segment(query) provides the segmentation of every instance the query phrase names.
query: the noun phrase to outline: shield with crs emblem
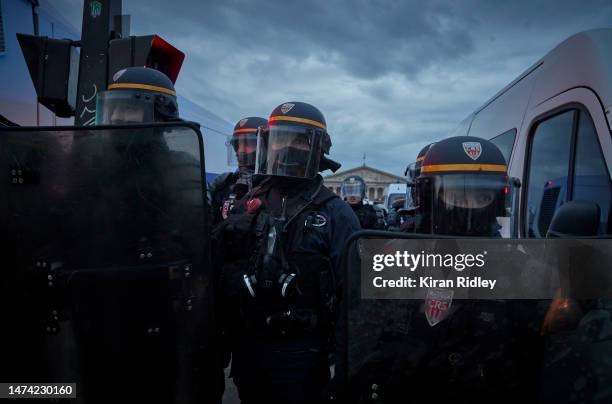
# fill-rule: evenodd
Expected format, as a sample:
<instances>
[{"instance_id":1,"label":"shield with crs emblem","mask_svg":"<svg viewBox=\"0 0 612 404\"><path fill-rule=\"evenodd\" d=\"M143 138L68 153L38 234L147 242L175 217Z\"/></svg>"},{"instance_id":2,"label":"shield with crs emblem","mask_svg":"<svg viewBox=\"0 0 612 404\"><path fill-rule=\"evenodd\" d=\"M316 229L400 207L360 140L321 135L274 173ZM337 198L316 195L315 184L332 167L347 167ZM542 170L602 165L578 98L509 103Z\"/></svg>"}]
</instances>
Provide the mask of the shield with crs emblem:
<instances>
[{"instance_id":1,"label":"shield with crs emblem","mask_svg":"<svg viewBox=\"0 0 612 404\"><path fill-rule=\"evenodd\" d=\"M438 288L432 288L434 289L429 289L425 300L424 311L429 325L433 327L446 318L449 312L452 302L454 291L450 289Z\"/></svg>"}]
</instances>

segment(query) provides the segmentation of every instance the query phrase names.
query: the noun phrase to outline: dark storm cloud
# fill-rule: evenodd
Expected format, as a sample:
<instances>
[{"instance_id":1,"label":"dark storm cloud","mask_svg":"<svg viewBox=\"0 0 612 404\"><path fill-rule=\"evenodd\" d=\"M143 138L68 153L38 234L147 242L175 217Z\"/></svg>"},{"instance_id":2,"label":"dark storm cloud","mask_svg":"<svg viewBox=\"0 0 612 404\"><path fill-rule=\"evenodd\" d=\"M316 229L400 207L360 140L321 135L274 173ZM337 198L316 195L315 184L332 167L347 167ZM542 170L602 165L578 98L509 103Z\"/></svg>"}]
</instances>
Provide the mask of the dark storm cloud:
<instances>
[{"instance_id":1,"label":"dark storm cloud","mask_svg":"<svg viewBox=\"0 0 612 404\"><path fill-rule=\"evenodd\" d=\"M313 103L325 114L333 140L332 155L348 168L360 164L363 153L367 154L367 164L399 174L425 144L444 137L465 117L547 52L569 36L582 30L612 26L612 0L581 2L567 0L511 1L368 1L364 0L266 1L236 0L214 1L123 0L124 12L132 15L132 33L137 35L157 33L184 51L187 56L177 83L177 90L202 106L232 122L249 115L267 116L278 103L295 100ZM79 0L58 0L80 25Z\"/></svg>"},{"instance_id":2,"label":"dark storm cloud","mask_svg":"<svg viewBox=\"0 0 612 404\"><path fill-rule=\"evenodd\" d=\"M429 64L446 60L468 53L473 48L467 25L453 18L454 10L447 5L434 2L410 1L382 1L348 0L331 2L322 0L303 2L259 2L231 0L222 2L183 2L184 7L178 7L172 11L172 29L179 35L190 35L196 27L201 34L207 35L202 40L214 40L222 44L231 44L227 51L239 51L250 50L282 54L297 61L302 61L310 57L325 61L330 60L344 68L349 74L365 78L376 78L388 73L414 74ZM150 15L146 22L137 24L154 28L154 17L160 9L167 9L167 1L154 0L140 6L136 3L126 2L126 8L132 7L136 14Z\"/></svg>"}]
</instances>

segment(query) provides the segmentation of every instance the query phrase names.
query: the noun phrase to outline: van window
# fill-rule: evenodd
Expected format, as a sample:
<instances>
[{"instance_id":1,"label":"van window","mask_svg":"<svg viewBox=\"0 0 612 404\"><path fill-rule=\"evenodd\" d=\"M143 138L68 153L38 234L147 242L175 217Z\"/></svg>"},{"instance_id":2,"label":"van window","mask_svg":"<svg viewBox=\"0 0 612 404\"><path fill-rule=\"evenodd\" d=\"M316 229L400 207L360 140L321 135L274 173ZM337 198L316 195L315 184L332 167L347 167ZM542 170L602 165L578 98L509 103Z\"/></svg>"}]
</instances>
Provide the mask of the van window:
<instances>
[{"instance_id":1,"label":"van window","mask_svg":"<svg viewBox=\"0 0 612 404\"><path fill-rule=\"evenodd\" d=\"M575 164L572 200L580 200L593 201L599 205L601 213L599 235L609 234L608 226L610 207L612 196L612 188L609 175L593 123L590 117L587 113L581 111L580 113L576 144L575 159Z\"/></svg>"},{"instance_id":2,"label":"van window","mask_svg":"<svg viewBox=\"0 0 612 404\"><path fill-rule=\"evenodd\" d=\"M499 148L503 155L506 161L506 164L508 164L512 151L516 136L517 130L515 129L511 129L489 140L493 143Z\"/></svg>"},{"instance_id":3,"label":"van window","mask_svg":"<svg viewBox=\"0 0 612 404\"><path fill-rule=\"evenodd\" d=\"M554 213L559 206L567 200L567 188L573 123L577 110L571 110L549 118L538 124L531 139L528 177L527 177L525 222L526 237L545 237Z\"/></svg>"}]
</instances>

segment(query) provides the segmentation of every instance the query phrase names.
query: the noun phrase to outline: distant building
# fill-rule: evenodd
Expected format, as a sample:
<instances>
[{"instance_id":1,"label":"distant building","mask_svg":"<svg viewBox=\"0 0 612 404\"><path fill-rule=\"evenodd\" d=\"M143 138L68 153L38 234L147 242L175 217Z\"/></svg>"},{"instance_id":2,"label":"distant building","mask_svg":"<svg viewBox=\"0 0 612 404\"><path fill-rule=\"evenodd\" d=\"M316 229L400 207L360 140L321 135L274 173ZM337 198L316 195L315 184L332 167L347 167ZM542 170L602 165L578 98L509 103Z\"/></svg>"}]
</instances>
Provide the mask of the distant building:
<instances>
[{"instance_id":1,"label":"distant building","mask_svg":"<svg viewBox=\"0 0 612 404\"><path fill-rule=\"evenodd\" d=\"M340 188L343 180L347 177L353 175L357 175L363 178L367 186L366 195L371 201L378 202L382 202L384 190L389 184L396 183L405 183L406 181L404 177L399 176L365 165L364 165L344 171L343 171L324 177L324 184L330 189L337 194L340 195Z\"/></svg>"}]
</instances>

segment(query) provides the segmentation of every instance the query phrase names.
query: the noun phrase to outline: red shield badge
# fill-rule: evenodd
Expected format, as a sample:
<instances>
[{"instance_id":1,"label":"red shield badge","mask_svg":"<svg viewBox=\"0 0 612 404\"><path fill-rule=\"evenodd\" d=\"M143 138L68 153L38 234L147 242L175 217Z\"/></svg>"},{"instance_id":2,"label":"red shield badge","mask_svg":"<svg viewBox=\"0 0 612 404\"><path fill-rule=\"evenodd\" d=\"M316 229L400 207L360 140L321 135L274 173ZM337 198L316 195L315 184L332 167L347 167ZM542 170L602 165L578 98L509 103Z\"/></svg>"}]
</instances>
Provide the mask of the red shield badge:
<instances>
[{"instance_id":1,"label":"red shield badge","mask_svg":"<svg viewBox=\"0 0 612 404\"><path fill-rule=\"evenodd\" d=\"M482 150L481 144L478 142L464 142L462 143L464 152L468 155L471 159L476 160L480 157Z\"/></svg>"},{"instance_id":2,"label":"red shield badge","mask_svg":"<svg viewBox=\"0 0 612 404\"><path fill-rule=\"evenodd\" d=\"M425 315L430 326L434 326L445 319L449 312L452 302L454 291L449 289L438 288L428 289L427 296L425 300Z\"/></svg>"}]
</instances>

